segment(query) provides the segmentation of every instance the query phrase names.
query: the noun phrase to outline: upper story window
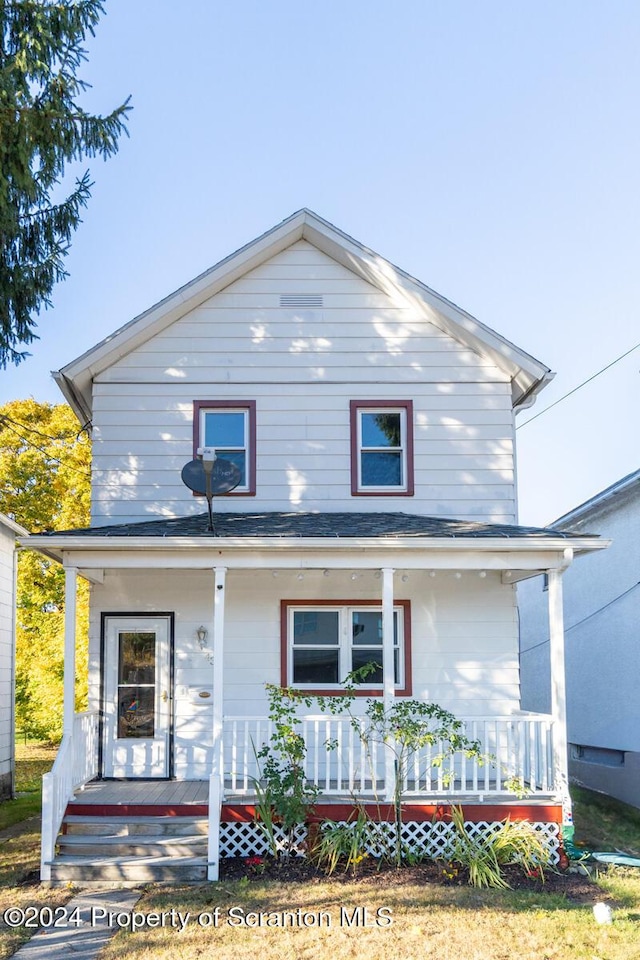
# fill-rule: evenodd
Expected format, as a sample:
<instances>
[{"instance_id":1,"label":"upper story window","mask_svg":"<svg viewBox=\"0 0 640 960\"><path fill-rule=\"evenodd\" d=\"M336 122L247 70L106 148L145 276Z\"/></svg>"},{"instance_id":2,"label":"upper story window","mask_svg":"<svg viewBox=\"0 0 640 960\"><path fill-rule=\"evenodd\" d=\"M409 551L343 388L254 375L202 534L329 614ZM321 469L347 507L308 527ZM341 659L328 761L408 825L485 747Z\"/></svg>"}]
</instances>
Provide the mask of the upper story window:
<instances>
[{"instance_id":1,"label":"upper story window","mask_svg":"<svg viewBox=\"0 0 640 960\"><path fill-rule=\"evenodd\" d=\"M382 610L377 602L366 601L354 602L282 601L282 685L323 693L341 692L348 674L368 664L375 664L375 669L355 692L360 695L381 694L383 685ZM393 616L394 632L394 682L398 695L410 695L410 610L408 601L398 601L394 606Z\"/></svg>"},{"instance_id":2,"label":"upper story window","mask_svg":"<svg viewBox=\"0 0 640 960\"><path fill-rule=\"evenodd\" d=\"M351 402L351 478L353 495L390 495L411 496L414 492L413 461L413 401L355 401Z\"/></svg>"},{"instance_id":3,"label":"upper story window","mask_svg":"<svg viewBox=\"0 0 640 960\"><path fill-rule=\"evenodd\" d=\"M204 446L213 447L218 457L234 462L240 470L242 479L239 485L229 495L256 495L256 401L223 401L201 400L194 402L194 457L198 447Z\"/></svg>"}]
</instances>

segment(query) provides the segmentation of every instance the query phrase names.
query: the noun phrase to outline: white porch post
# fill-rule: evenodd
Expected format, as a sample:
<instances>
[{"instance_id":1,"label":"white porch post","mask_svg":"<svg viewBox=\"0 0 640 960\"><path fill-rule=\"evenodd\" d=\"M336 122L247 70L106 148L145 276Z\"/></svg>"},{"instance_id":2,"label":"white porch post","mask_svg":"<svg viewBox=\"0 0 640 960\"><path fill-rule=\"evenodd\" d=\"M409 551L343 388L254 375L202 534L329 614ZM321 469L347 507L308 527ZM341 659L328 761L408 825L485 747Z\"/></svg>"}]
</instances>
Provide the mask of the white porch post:
<instances>
[{"instance_id":1,"label":"white porch post","mask_svg":"<svg viewBox=\"0 0 640 960\"><path fill-rule=\"evenodd\" d=\"M548 570L548 601L550 648L551 694L551 705L553 721L553 737L554 747L555 789L561 791L565 826L571 824L571 807L568 786L568 749L566 719L566 701L562 575L565 568Z\"/></svg>"},{"instance_id":2,"label":"white porch post","mask_svg":"<svg viewBox=\"0 0 640 960\"><path fill-rule=\"evenodd\" d=\"M65 567L65 603L64 626L64 659L63 702L63 735L70 738L73 733L75 709L76 644L77 569L73 567Z\"/></svg>"},{"instance_id":3,"label":"white porch post","mask_svg":"<svg viewBox=\"0 0 640 960\"><path fill-rule=\"evenodd\" d=\"M214 567L213 673L213 707L212 730L213 753L212 768L209 785L209 828L208 851L208 880L217 881L219 877L219 859L220 819L222 796L222 779L223 775L222 762L223 747L224 681L223 659L224 647L225 585L227 571L225 567Z\"/></svg>"},{"instance_id":4,"label":"white porch post","mask_svg":"<svg viewBox=\"0 0 640 960\"><path fill-rule=\"evenodd\" d=\"M394 598L394 568L382 568L382 626L383 668L383 696L385 713L389 711L393 705L395 696L394 659L394 618L393 614ZM395 783L396 773L394 752L389 747L385 752L385 796L388 801L392 801L395 791Z\"/></svg>"}]
</instances>

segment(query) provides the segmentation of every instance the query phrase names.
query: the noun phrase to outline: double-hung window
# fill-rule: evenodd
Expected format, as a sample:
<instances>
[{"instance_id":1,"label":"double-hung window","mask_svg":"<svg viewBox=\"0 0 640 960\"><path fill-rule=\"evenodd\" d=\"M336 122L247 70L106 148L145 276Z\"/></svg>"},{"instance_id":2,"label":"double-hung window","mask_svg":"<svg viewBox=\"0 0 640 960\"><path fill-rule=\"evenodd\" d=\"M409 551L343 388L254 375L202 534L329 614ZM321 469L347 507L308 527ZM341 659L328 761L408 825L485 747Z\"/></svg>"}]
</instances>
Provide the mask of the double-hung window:
<instances>
[{"instance_id":1,"label":"double-hung window","mask_svg":"<svg viewBox=\"0 0 640 960\"><path fill-rule=\"evenodd\" d=\"M241 482L230 494L254 495L256 491L255 463L256 459L255 437L256 421L256 408L255 401L203 401L194 401L194 455L199 447L213 447L218 457L233 462L241 472Z\"/></svg>"},{"instance_id":2,"label":"double-hung window","mask_svg":"<svg viewBox=\"0 0 640 960\"><path fill-rule=\"evenodd\" d=\"M351 401L351 475L353 495L390 495L411 496L414 492L413 465L413 413L411 401Z\"/></svg>"},{"instance_id":3,"label":"double-hung window","mask_svg":"<svg viewBox=\"0 0 640 960\"><path fill-rule=\"evenodd\" d=\"M282 601L283 685L320 692L339 692L350 673L370 663L374 667L355 692L371 694L381 693L383 684L383 656L382 611L380 603L372 601L349 602L341 601L322 603L311 601ZM399 601L393 607L393 631L394 681L397 693L407 695L410 691L410 613L408 601Z\"/></svg>"}]
</instances>

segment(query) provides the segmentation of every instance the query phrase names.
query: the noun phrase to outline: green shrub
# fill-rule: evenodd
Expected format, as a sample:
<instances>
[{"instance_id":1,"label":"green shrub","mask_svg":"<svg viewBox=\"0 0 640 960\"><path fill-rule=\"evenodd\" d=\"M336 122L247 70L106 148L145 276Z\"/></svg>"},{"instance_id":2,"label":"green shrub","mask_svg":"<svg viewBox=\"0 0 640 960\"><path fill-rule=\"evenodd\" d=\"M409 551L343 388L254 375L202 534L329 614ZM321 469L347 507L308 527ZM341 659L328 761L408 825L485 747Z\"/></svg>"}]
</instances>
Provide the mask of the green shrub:
<instances>
[{"instance_id":1,"label":"green shrub","mask_svg":"<svg viewBox=\"0 0 640 960\"><path fill-rule=\"evenodd\" d=\"M527 822L504 820L497 831L473 837L466 827L462 808L453 806L452 817L456 832L456 836L452 859L469 870L469 883L476 887L505 888L510 887L503 874L503 866L516 865L526 874L544 879L544 868L549 866L549 853L535 829Z\"/></svg>"}]
</instances>

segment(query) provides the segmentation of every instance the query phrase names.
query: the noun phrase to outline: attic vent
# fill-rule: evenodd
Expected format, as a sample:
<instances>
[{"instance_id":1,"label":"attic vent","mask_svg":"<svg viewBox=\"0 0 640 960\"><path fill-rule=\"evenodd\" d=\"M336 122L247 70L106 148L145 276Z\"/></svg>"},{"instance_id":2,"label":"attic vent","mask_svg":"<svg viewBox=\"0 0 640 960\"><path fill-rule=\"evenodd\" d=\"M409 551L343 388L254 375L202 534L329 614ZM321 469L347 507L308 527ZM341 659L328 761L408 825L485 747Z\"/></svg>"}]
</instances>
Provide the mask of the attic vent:
<instances>
[{"instance_id":1,"label":"attic vent","mask_svg":"<svg viewBox=\"0 0 640 960\"><path fill-rule=\"evenodd\" d=\"M280 306L286 308L317 308L323 306L323 295L317 295L290 294L290 295L280 295Z\"/></svg>"}]
</instances>

